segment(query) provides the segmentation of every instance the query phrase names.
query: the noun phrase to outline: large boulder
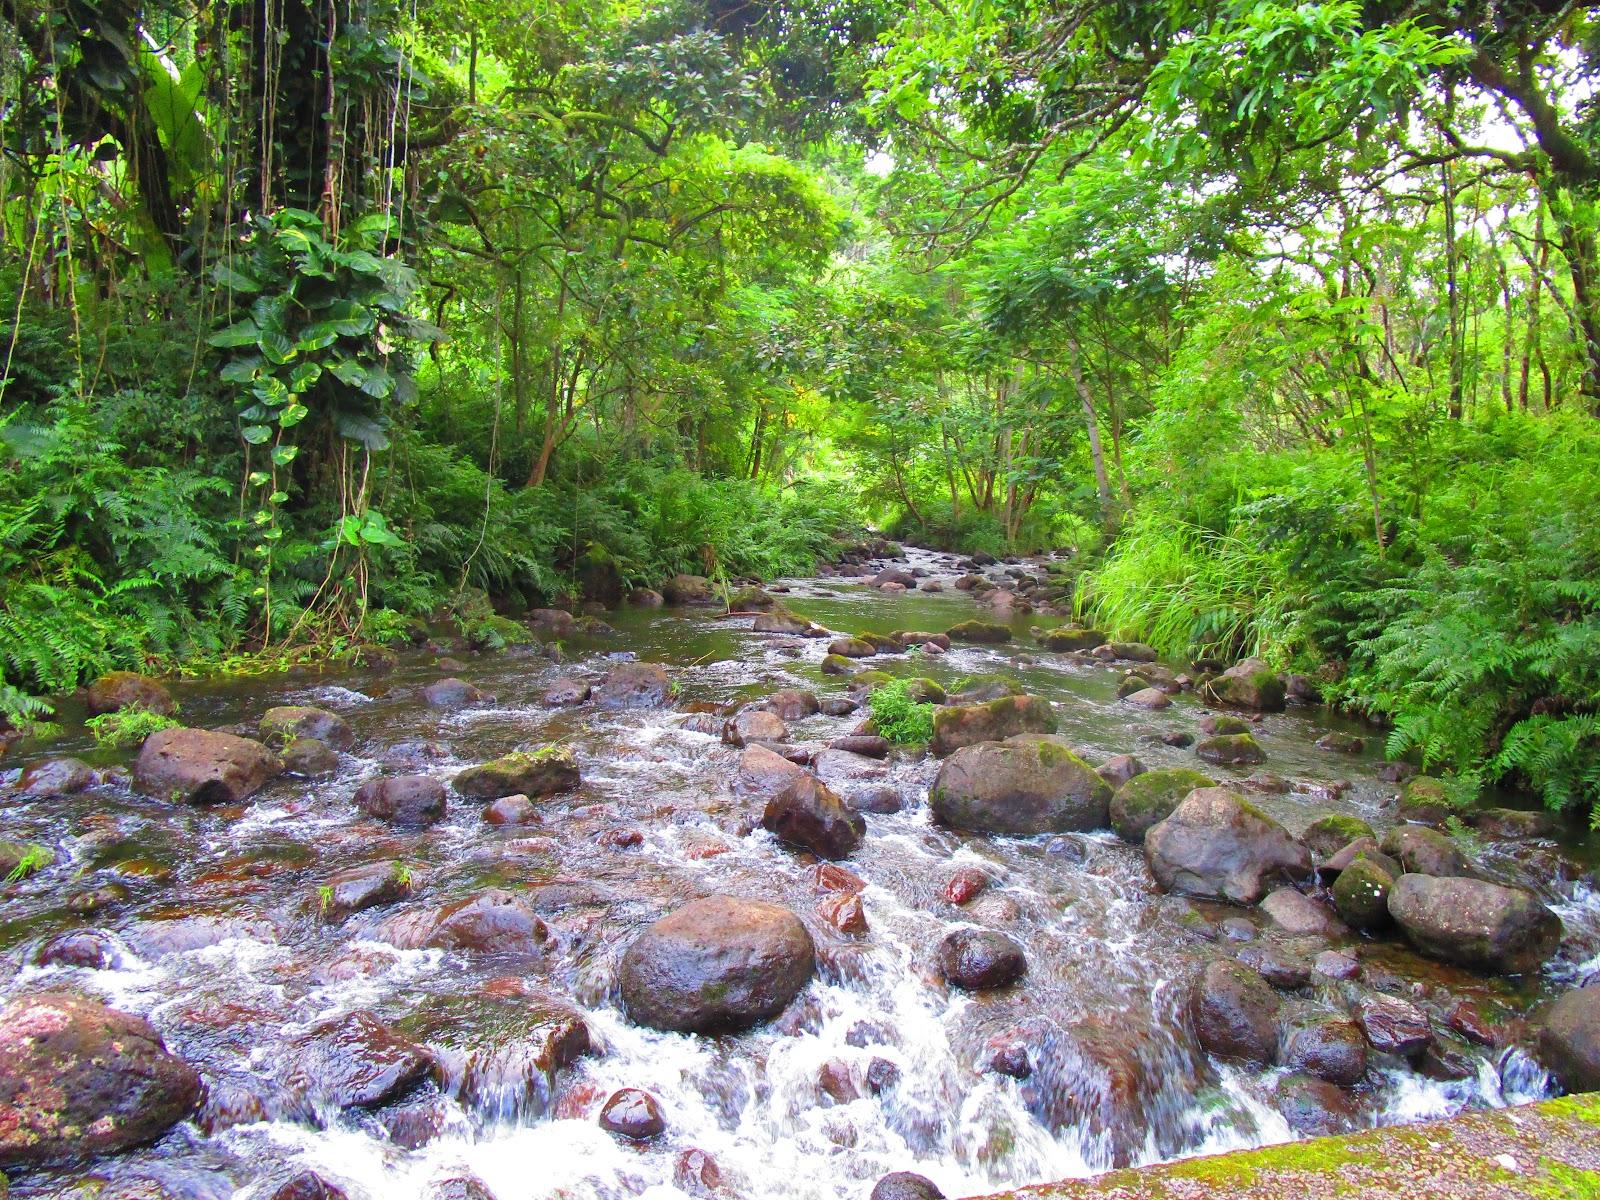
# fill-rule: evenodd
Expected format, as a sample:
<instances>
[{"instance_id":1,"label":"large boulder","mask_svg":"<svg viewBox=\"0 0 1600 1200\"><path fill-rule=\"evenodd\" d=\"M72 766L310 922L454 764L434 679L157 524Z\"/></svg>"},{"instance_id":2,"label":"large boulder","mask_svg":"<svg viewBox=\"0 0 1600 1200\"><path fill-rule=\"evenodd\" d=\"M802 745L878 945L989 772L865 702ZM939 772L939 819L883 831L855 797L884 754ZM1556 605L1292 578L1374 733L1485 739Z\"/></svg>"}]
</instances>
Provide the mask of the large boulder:
<instances>
[{"instance_id":1,"label":"large boulder","mask_svg":"<svg viewBox=\"0 0 1600 1200\"><path fill-rule=\"evenodd\" d=\"M865 821L825 784L811 774L802 774L768 801L762 819L763 826L784 842L828 859L840 859L848 856L860 844L865 832Z\"/></svg>"},{"instance_id":2,"label":"large boulder","mask_svg":"<svg viewBox=\"0 0 1600 1200\"><path fill-rule=\"evenodd\" d=\"M760 707L785 722L798 721L817 714L822 707L815 693L796 689L781 689L761 703Z\"/></svg>"},{"instance_id":3,"label":"large boulder","mask_svg":"<svg viewBox=\"0 0 1600 1200\"><path fill-rule=\"evenodd\" d=\"M231 734L180 727L157 731L145 741L134 766L134 779L139 788L150 795L193 804L235 803L244 800L285 769L281 759L260 742Z\"/></svg>"},{"instance_id":4,"label":"large boulder","mask_svg":"<svg viewBox=\"0 0 1600 1200\"><path fill-rule=\"evenodd\" d=\"M1563 932L1561 920L1531 892L1474 879L1406 873L1397 878L1388 895L1388 911L1413 945L1425 955L1488 973L1519 974L1535 970L1557 951Z\"/></svg>"},{"instance_id":5,"label":"large boulder","mask_svg":"<svg viewBox=\"0 0 1600 1200\"><path fill-rule=\"evenodd\" d=\"M1162 768L1134 776L1116 790L1109 807L1109 824L1121 838L1136 845L1142 844L1149 829L1169 816L1188 794L1196 789L1215 786L1216 781L1200 772L1184 768Z\"/></svg>"},{"instance_id":6,"label":"large boulder","mask_svg":"<svg viewBox=\"0 0 1600 1200\"><path fill-rule=\"evenodd\" d=\"M753 620L752 632L807 636L811 634L814 628L812 623L782 606L779 606L770 611L758 613Z\"/></svg>"},{"instance_id":7,"label":"large boulder","mask_svg":"<svg viewBox=\"0 0 1600 1200\"><path fill-rule=\"evenodd\" d=\"M788 741L789 731L783 720L773 712L760 708L746 708L725 722L722 731L722 740L727 744L741 748L753 743L776 743Z\"/></svg>"},{"instance_id":8,"label":"large boulder","mask_svg":"<svg viewBox=\"0 0 1600 1200\"><path fill-rule=\"evenodd\" d=\"M854 637L839 637L830 642L826 652L830 655L848 658L866 658L875 656L878 652L877 648L865 639Z\"/></svg>"},{"instance_id":9,"label":"large boulder","mask_svg":"<svg viewBox=\"0 0 1600 1200\"><path fill-rule=\"evenodd\" d=\"M1213 702L1236 708L1258 711L1282 711L1286 705L1286 689L1282 679L1260 658L1247 658L1206 683L1202 689L1202 694Z\"/></svg>"},{"instance_id":10,"label":"large boulder","mask_svg":"<svg viewBox=\"0 0 1600 1200\"><path fill-rule=\"evenodd\" d=\"M428 775L407 775L375 778L364 781L354 793L353 802L360 811L373 818L401 826L416 827L432 825L443 819L447 809L447 800L444 784Z\"/></svg>"},{"instance_id":11,"label":"large boulder","mask_svg":"<svg viewBox=\"0 0 1600 1200\"><path fill-rule=\"evenodd\" d=\"M136 708L163 716L171 716L176 710L176 704L167 689L155 679L132 672L114 671L102 676L88 686L86 697L89 715L100 715L128 708Z\"/></svg>"},{"instance_id":12,"label":"large boulder","mask_svg":"<svg viewBox=\"0 0 1600 1200\"><path fill-rule=\"evenodd\" d=\"M572 750L565 746L547 746L533 751L518 751L459 772L452 781L453 788L461 795L490 800L512 795L524 795L534 799L576 789L580 781L580 771Z\"/></svg>"},{"instance_id":13,"label":"large boulder","mask_svg":"<svg viewBox=\"0 0 1600 1200\"><path fill-rule=\"evenodd\" d=\"M187 1063L168 1052L155 1028L141 1018L113 1010L98 1001L68 992L41 992L15 997L0 1012L0 1167L28 1167L115 1153L153 1141L195 1110L201 1095L201 1079Z\"/></svg>"},{"instance_id":14,"label":"large boulder","mask_svg":"<svg viewBox=\"0 0 1600 1200\"><path fill-rule=\"evenodd\" d=\"M298 738L315 739L337 750L346 750L354 743L354 735L348 723L340 716L324 709L308 706L282 706L268 709L259 720L258 727L263 738L275 744L286 745Z\"/></svg>"},{"instance_id":15,"label":"large boulder","mask_svg":"<svg viewBox=\"0 0 1600 1200\"><path fill-rule=\"evenodd\" d=\"M796 781L810 776L806 769L765 746L754 745L745 747L739 757L734 787L742 795L769 797L784 790Z\"/></svg>"},{"instance_id":16,"label":"large boulder","mask_svg":"<svg viewBox=\"0 0 1600 1200\"><path fill-rule=\"evenodd\" d=\"M1342 1016L1323 1014L1298 1023L1284 1038L1282 1065L1335 1085L1350 1086L1359 1082L1366 1073L1368 1064L1368 1045L1366 1037L1357 1023Z\"/></svg>"},{"instance_id":17,"label":"large boulder","mask_svg":"<svg viewBox=\"0 0 1600 1200\"><path fill-rule=\"evenodd\" d=\"M1272 987L1254 970L1237 962L1215 961L1207 966L1190 988L1189 1012L1201 1046L1214 1055L1265 1065L1275 1062L1277 1045L1276 1020L1280 1002Z\"/></svg>"},{"instance_id":18,"label":"large boulder","mask_svg":"<svg viewBox=\"0 0 1600 1200\"><path fill-rule=\"evenodd\" d=\"M622 1002L632 1021L661 1030L700 1033L742 1029L779 1014L805 986L814 970L814 946L810 935L793 911L771 903L727 896L714 896L688 904L647 927L622 956L618 974Z\"/></svg>"},{"instance_id":19,"label":"large boulder","mask_svg":"<svg viewBox=\"0 0 1600 1200\"><path fill-rule=\"evenodd\" d=\"M1000 742L981 742L961 748L942 763L928 799L933 812L943 823L962 830L1017 836L1098 829L1106 825L1112 790L1087 762L1053 738L1036 736Z\"/></svg>"},{"instance_id":20,"label":"large boulder","mask_svg":"<svg viewBox=\"0 0 1600 1200\"><path fill-rule=\"evenodd\" d=\"M1024 733L1054 733L1058 725L1049 701L1038 697L1023 695L1007 695L981 703L942 707L933 714L933 736L929 745L934 755L944 757L962 748L981 742L1000 741Z\"/></svg>"},{"instance_id":21,"label":"large boulder","mask_svg":"<svg viewBox=\"0 0 1600 1200\"><path fill-rule=\"evenodd\" d=\"M1564 1088L1570 1092L1600 1091L1600 983L1566 993L1548 1009L1539 1024L1539 1056Z\"/></svg>"},{"instance_id":22,"label":"large boulder","mask_svg":"<svg viewBox=\"0 0 1600 1200\"><path fill-rule=\"evenodd\" d=\"M1245 905L1258 903L1272 884L1281 881L1295 882L1311 874L1310 853L1279 824L1230 789L1215 787L1194 790L1167 818L1150 829L1144 841L1145 857L1160 886L1169 891Z\"/></svg>"},{"instance_id":23,"label":"large boulder","mask_svg":"<svg viewBox=\"0 0 1600 1200\"><path fill-rule=\"evenodd\" d=\"M672 698L674 688L666 670L661 664L643 662L631 662L617 665L610 670L592 692L593 699L600 707L612 709L662 707Z\"/></svg>"}]
</instances>

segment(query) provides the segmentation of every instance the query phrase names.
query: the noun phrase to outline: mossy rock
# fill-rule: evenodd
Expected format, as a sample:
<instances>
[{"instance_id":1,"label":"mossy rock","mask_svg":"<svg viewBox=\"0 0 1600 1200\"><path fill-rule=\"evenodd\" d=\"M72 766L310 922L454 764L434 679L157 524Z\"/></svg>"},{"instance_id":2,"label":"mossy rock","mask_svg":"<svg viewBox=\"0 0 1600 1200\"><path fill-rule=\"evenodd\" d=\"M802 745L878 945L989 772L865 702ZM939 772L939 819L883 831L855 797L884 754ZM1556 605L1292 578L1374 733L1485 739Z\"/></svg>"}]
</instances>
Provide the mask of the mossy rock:
<instances>
[{"instance_id":1,"label":"mossy rock","mask_svg":"<svg viewBox=\"0 0 1600 1200\"><path fill-rule=\"evenodd\" d=\"M851 660L841 655L830 653L822 659L820 668L823 674L846 676L854 675L855 668Z\"/></svg>"},{"instance_id":2,"label":"mossy rock","mask_svg":"<svg viewBox=\"0 0 1600 1200\"><path fill-rule=\"evenodd\" d=\"M1136 693L1152 687L1152 682L1139 674L1129 674L1119 684L1116 690L1116 694L1119 699L1124 699Z\"/></svg>"},{"instance_id":3,"label":"mossy rock","mask_svg":"<svg viewBox=\"0 0 1600 1200\"><path fill-rule=\"evenodd\" d=\"M1392 922L1388 909L1388 896L1394 877L1379 863L1365 854L1360 854L1340 874L1332 888L1334 905L1341 918L1353 928L1370 932L1388 927Z\"/></svg>"},{"instance_id":4,"label":"mossy rock","mask_svg":"<svg viewBox=\"0 0 1600 1200\"><path fill-rule=\"evenodd\" d=\"M746 586L731 594L728 599L728 608L730 612L750 612L769 611L779 606L778 599L759 586Z\"/></svg>"},{"instance_id":5,"label":"mossy rock","mask_svg":"<svg viewBox=\"0 0 1600 1200\"><path fill-rule=\"evenodd\" d=\"M1265 753L1249 733L1231 735L1221 735L1205 739L1196 745L1195 752L1203 761L1220 765L1258 765L1266 761Z\"/></svg>"},{"instance_id":6,"label":"mossy rock","mask_svg":"<svg viewBox=\"0 0 1600 1200\"><path fill-rule=\"evenodd\" d=\"M894 682L894 676L887 672L880 669L872 668L856 672L851 678L851 685L873 688Z\"/></svg>"},{"instance_id":7,"label":"mossy rock","mask_svg":"<svg viewBox=\"0 0 1600 1200\"><path fill-rule=\"evenodd\" d=\"M1200 727L1205 736L1227 736L1252 733L1253 726L1250 722L1235 716L1223 714L1205 716L1200 722Z\"/></svg>"},{"instance_id":8,"label":"mossy rock","mask_svg":"<svg viewBox=\"0 0 1600 1200\"><path fill-rule=\"evenodd\" d=\"M1049 651L1062 653L1091 650L1105 643L1106 639L1104 634L1096 630L1073 627L1060 627L1054 629L1042 630L1036 634L1036 641L1043 648Z\"/></svg>"},{"instance_id":9,"label":"mossy rock","mask_svg":"<svg viewBox=\"0 0 1600 1200\"><path fill-rule=\"evenodd\" d=\"M940 707L934 714L931 748L935 756L946 756L963 747L984 741L999 741L1023 733L1054 733L1058 725L1049 701L1037 697L1024 695L1002 697L983 704Z\"/></svg>"},{"instance_id":10,"label":"mossy rock","mask_svg":"<svg viewBox=\"0 0 1600 1200\"><path fill-rule=\"evenodd\" d=\"M463 633L472 648L480 650L532 645L538 640L532 629L514 620L493 613L466 624Z\"/></svg>"},{"instance_id":11,"label":"mossy rock","mask_svg":"<svg viewBox=\"0 0 1600 1200\"><path fill-rule=\"evenodd\" d=\"M944 688L937 681L924 677L910 679L907 684L907 697L915 703L928 703L940 705L946 703L947 695Z\"/></svg>"},{"instance_id":12,"label":"mossy rock","mask_svg":"<svg viewBox=\"0 0 1600 1200\"><path fill-rule=\"evenodd\" d=\"M1368 823L1357 817L1346 814L1326 814L1310 823L1301 836L1301 840L1319 860L1325 860L1358 839L1375 837L1374 832Z\"/></svg>"},{"instance_id":13,"label":"mossy rock","mask_svg":"<svg viewBox=\"0 0 1600 1200\"><path fill-rule=\"evenodd\" d=\"M489 800L520 794L533 798L574 790L580 783L579 767L570 748L563 746L547 746L534 751L518 751L458 773L451 784L460 795Z\"/></svg>"},{"instance_id":14,"label":"mossy rock","mask_svg":"<svg viewBox=\"0 0 1600 1200\"><path fill-rule=\"evenodd\" d=\"M1456 807L1448 786L1444 780L1420 774L1403 784L1397 815L1399 820L1436 827L1443 826Z\"/></svg>"},{"instance_id":15,"label":"mossy rock","mask_svg":"<svg viewBox=\"0 0 1600 1200\"><path fill-rule=\"evenodd\" d=\"M1001 644L1011 641L1011 632L1009 628L998 623L974 619L952 626L947 632L950 639L978 644Z\"/></svg>"},{"instance_id":16,"label":"mossy rock","mask_svg":"<svg viewBox=\"0 0 1600 1200\"><path fill-rule=\"evenodd\" d=\"M1182 767L1153 770L1136 776L1118 788L1110 804L1110 825L1123 840L1137 845L1142 843L1148 830L1171 814L1188 794L1198 788L1215 786L1215 780L1198 771Z\"/></svg>"},{"instance_id":17,"label":"mossy rock","mask_svg":"<svg viewBox=\"0 0 1600 1200\"><path fill-rule=\"evenodd\" d=\"M874 651L880 654L897 654L904 653L906 645L892 635L887 635L865 632L857 635L858 639L873 647Z\"/></svg>"}]
</instances>

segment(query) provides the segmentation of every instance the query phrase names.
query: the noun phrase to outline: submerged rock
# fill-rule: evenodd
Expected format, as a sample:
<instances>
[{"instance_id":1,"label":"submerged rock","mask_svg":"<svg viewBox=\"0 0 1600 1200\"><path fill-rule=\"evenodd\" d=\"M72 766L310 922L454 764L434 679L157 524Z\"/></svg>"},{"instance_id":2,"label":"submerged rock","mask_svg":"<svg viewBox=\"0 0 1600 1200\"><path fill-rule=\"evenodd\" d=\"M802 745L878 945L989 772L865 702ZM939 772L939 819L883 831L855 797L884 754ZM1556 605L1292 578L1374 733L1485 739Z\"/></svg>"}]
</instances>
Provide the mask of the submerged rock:
<instances>
[{"instance_id":1,"label":"submerged rock","mask_svg":"<svg viewBox=\"0 0 1600 1200\"><path fill-rule=\"evenodd\" d=\"M756 745L745 747L739 757L735 788L745 795L770 796L785 789L798 780L809 777L805 768L785 758L768 747Z\"/></svg>"},{"instance_id":2,"label":"submerged rock","mask_svg":"<svg viewBox=\"0 0 1600 1200\"><path fill-rule=\"evenodd\" d=\"M658 1101L647 1092L634 1088L623 1088L613 1093L606 1102L599 1116L599 1124L609 1132L633 1141L646 1141L657 1136L665 1130L666 1123Z\"/></svg>"},{"instance_id":3,"label":"submerged rock","mask_svg":"<svg viewBox=\"0 0 1600 1200\"><path fill-rule=\"evenodd\" d=\"M646 928L623 954L618 972L622 1003L633 1022L662 1030L699 1033L741 1029L778 1015L808 983L815 965L812 938L792 911L772 903L715 895L684 906Z\"/></svg>"},{"instance_id":4,"label":"submerged rock","mask_svg":"<svg viewBox=\"0 0 1600 1200\"><path fill-rule=\"evenodd\" d=\"M821 712L821 704L817 696L812 692L795 689L781 689L761 703L760 707L785 722L799 721Z\"/></svg>"},{"instance_id":5,"label":"submerged rock","mask_svg":"<svg viewBox=\"0 0 1600 1200\"><path fill-rule=\"evenodd\" d=\"M543 703L555 706L572 706L584 704L590 698L591 688L587 682L572 676L560 676L547 685L542 694Z\"/></svg>"},{"instance_id":6,"label":"submerged rock","mask_svg":"<svg viewBox=\"0 0 1600 1200\"><path fill-rule=\"evenodd\" d=\"M376 1108L400 1098L423 1082L433 1070L434 1062L429 1052L363 1009L318 1024L295 1040L288 1049L285 1083L293 1091L340 1108Z\"/></svg>"},{"instance_id":7,"label":"submerged rock","mask_svg":"<svg viewBox=\"0 0 1600 1200\"><path fill-rule=\"evenodd\" d=\"M141 791L158 797L194 804L239 803L285 769L281 759L260 742L230 734L180 727L157 731L145 741L134 766L134 779Z\"/></svg>"},{"instance_id":8,"label":"submerged rock","mask_svg":"<svg viewBox=\"0 0 1600 1200\"><path fill-rule=\"evenodd\" d=\"M754 742L782 742L788 740L789 731L783 720L771 711L752 708L743 710L724 723L721 737L726 744L742 747Z\"/></svg>"},{"instance_id":9,"label":"submerged rock","mask_svg":"<svg viewBox=\"0 0 1600 1200\"><path fill-rule=\"evenodd\" d=\"M451 784L459 794L480 799L492 799L519 794L534 799L576 789L580 782L579 768L572 750L565 746L548 746L532 751L518 751L458 773Z\"/></svg>"},{"instance_id":10,"label":"submerged rock","mask_svg":"<svg viewBox=\"0 0 1600 1200\"><path fill-rule=\"evenodd\" d=\"M167 1050L160 1036L148 1022L72 992L42 992L15 997L0 1010L0 1167L28 1167L111 1154L153 1141L197 1109L202 1082L193 1068Z\"/></svg>"},{"instance_id":11,"label":"submerged rock","mask_svg":"<svg viewBox=\"0 0 1600 1200\"><path fill-rule=\"evenodd\" d=\"M969 620L950 627L947 631L947 636L953 641L961 641L978 644L999 644L1011 641L1011 633L1009 627L993 622L978 620Z\"/></svg>"},{"instance_id":12,"label":"submerged rock","mask_svg":"<svg viewBox=\"0 0 1600 1200\"><path fill-rule=\"evenodd\" d=\"M1096 630L1071 627L1060 627L1039 632L1035 637L1041 647L1052 652L1067 652L1091 650L1103 644L1106 640L1105 635Z\"/></svg>"},{"instance_id":13,"label":"submerged rock","mask_svg":"<svg viewBox=\"0 0 1600 1200\"><path fill-rule=\"evenodd\" d=\"M459 678L448 677L429 684L422 689L421 694L425 703L432 707L451 710L455 710L472 705L491 703L495 700L492 695Z\"/></svg>"},{"instance_id":14,"label":"submerged rock","mask_svg":"<svg viewBox=\"0 0 1600 1200\"><path fill-rule=\"evenodd\" d=\"M1248 905L1258 903L1271 883L1282 881L1292 882L1308 877L1311 871L1310 853L1278 823L1227 788L1202 788L1191 793L1166 819L1149 830L1144 842L1146 860L1159 884L1168 891Z\"/></svg>"},{"instance_id":15,"label":"submerged rock","mask_svg":"<svg viewBox=\"0 0 1600 1200\"><path fill-rule=\"evenodd\" d=\"M1024 737L1004 742L985 741L960 748L943 763L928 798L937 818L956 829L1015 836L1090 830L1105 827L1112 794L1110 787L1083 759L1050 737Z\"/></svg>"},{"instance_id":16,"label":"submerged rock","mask_svg":"<svg viewBox=\"0 0 1600 1200\"><path fill-rule=\"evenodd\" d=\"M1532 893L1476 879L1438 877L1408 872L1396 880L1388 896L1389 912L1411 943L1425 955L1489 973L1519 974L1535 970L1558 950L1562 934L1562 921Z\"/></svg>"},{"instance_id":17,"label":"submerged rock","mask_svg":"<svg viewBox=\"0 0 1600 1200\"><path fill-rule=\"evenodd\" d=\"M1058 725L1049 701L1038 697L1022 695L1004 695L983 703L955 705L940 708L933 714L933 735L930 746L934 756L945 757L964 747L978 743L1000 741L1024 733L1054 733Z\"/></svg>"},{"instance_id":18,"label":"submerged rock","mask_svg":"<svg viewBox=\"0 0 1600 1200\"><path fill-rule=\"evenodd\" d=\"M73 757L61 757L44 760L25 769L16 783L16 791L22 796L41 799L74 794L85 790L96 782L96 775L92 768L81 760Z\"/></svg>"}]
</instances>

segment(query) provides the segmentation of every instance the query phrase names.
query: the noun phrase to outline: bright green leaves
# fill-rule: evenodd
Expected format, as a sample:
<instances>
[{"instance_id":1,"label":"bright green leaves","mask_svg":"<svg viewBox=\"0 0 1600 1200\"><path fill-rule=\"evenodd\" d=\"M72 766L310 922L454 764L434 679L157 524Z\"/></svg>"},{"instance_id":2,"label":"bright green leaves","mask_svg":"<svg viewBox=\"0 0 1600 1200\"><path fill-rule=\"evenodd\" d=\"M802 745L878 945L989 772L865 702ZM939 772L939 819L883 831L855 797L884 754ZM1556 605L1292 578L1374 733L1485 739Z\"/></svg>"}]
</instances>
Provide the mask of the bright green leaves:
<instances>
[{"instance_id":1,"label":"bright green leaves","mask_svg":"<svg viewBox=\"0 0 1600 1200\"><path fill-rule=\"evenodd\" d=\"M358 515L348 515L341 519L338 528L338 538L349 546L358 547L372 545L390 547L402 546L405 542L390 530L382 513L369 508L365 513Z\"/></svg>"}]
</instances>

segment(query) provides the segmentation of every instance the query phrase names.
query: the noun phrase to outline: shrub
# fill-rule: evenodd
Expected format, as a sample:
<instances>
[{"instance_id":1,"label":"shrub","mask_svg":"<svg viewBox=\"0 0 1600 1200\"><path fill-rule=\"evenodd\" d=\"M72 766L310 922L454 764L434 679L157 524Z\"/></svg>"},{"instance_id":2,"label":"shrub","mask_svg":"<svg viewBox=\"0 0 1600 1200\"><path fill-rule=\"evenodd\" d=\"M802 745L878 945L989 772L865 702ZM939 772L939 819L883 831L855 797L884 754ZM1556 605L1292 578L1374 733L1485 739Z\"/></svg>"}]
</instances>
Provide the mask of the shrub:
<instances>
[{"instance_id":1,"label":"shrub","mask_svg":"<svg viewBox=\"0 0 1600 1200\"><path fill-rule=\"evenodd\" d=\"M913 699L911 692L915 680L898 680L874 689L868 696L868 706L874 724L880 735L892 743L906 745L921 745L931 740L933 733L933 717L936 705Z\"/></svg>"}]
</instances>

